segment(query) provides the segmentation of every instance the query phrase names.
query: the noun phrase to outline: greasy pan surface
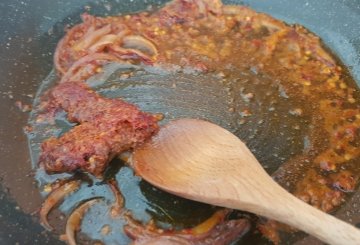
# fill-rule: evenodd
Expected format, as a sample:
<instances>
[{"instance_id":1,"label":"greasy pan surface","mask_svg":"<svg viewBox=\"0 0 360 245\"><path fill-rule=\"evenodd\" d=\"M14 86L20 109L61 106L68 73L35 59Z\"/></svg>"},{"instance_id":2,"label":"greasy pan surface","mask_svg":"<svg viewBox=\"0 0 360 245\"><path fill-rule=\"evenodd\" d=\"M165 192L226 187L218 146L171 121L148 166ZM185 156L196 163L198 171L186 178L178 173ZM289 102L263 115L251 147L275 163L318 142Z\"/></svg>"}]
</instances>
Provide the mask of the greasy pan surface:
<instances>
[{"instance_id":1,"label":"greasy pan surface","mask_svg":"<svg viewBox=\"0 0 360 245\"><path fill-rule=\"evenodd\" d=\"M1 90L0 117L1 124L0 133L1 170L0 215L0 244L14 244L18 242L22 244L43 244L47 242L54 244L59 243L46 236L40 226L36 224L28 214L40 207L40 199L33 183L33 176L28 176L31 166L25 137L22 132L22 128L26 123L26 115L19 112L14 105L17 99L29 104L41 80L48 74L52 66L52 52L58 39L63 35L62 31L65 24L79 22L79 13L84 11L83 5L89 5L87 1L79 1L75 4L70 1L51 3L44 1L3 1L0 5L1 18L0 57ZM248 4L256 10L263 11L283 20L302 24L322 37L327 45L331 47L351 70L358 82L360 77L359 65L360 43L359 33L360 5L357 1L318 1L314 2L296 1L253 1L240 3ZM131 12L145 9L150 2L145 4L141 1L125 2L119 3L112 2L112 8L108 7L110 2L91 4L91 13L102 15L107 13L109 8L111 13L124 12ZM354 204L358 203L359 193L356 193L350 201L337 212L338 216L352 223L360 222L360 217Z\"/></svg>"}]
</instances>

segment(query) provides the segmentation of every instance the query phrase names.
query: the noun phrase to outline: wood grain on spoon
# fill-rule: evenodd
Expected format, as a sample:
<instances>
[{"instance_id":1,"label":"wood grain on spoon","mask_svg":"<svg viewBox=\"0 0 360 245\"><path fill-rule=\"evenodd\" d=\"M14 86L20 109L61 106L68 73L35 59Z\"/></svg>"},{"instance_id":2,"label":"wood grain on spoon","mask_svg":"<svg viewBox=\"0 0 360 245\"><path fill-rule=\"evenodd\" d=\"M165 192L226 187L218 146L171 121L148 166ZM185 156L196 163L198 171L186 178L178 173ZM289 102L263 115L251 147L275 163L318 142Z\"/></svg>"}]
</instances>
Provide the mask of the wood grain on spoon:
<instances>
[{"instance_id":1,"label":"wood grain on spoon","mask_svg":"<svg viewBox=\"0 0 360 245\"><path fill-rule=\"evenodd\" d=\"M156 136L133 153L133 166L137 174L152 184L166 191L185 198L220 206L247 211L282 222L304 231L330 244L348 245L353 244L360 245L360 231L355 227L310 206L290 194L276 183L265 171L243 142L230 132L214 124L204 121L193 119L181 119L170 123L162 128Z\"/></svg>"}]
</instances>

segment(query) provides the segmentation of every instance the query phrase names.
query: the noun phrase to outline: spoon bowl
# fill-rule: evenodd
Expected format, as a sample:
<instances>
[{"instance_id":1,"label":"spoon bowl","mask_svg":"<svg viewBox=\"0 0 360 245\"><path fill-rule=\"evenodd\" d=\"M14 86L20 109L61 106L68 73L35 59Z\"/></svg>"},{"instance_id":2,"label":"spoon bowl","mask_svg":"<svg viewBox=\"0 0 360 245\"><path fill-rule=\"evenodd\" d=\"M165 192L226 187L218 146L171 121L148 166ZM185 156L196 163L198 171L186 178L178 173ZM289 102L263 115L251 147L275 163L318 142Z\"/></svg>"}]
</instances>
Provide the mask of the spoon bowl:
<instances>
[{"instance_id":1,"label":"spoon bowl","mask_svg":"<svg viewBox=\"0 0 360 245\"><path fill-rule=\"evenodd\" d=\"M212 123L194 119L181 119L173 121L161 128L159 132L148 142L136 149L132 157L132 164L136 173L155 186L173 194L189 199L219 206L247 211L279 221L304 231L330 244L360 244L360 231L354 227L334 217L312 207L293 196L276 183L265 171L257 160L243 142L230 132Z\"/></svg>"}]
</instances>

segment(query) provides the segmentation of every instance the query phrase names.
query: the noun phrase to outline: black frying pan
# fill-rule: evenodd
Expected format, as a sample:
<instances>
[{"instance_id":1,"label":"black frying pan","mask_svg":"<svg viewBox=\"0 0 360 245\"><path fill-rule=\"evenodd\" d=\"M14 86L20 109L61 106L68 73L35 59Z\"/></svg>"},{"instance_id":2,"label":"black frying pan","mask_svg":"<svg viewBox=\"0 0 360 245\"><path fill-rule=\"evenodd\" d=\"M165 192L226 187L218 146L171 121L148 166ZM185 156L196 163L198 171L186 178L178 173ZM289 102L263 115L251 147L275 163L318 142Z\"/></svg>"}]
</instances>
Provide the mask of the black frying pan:
<instances>
[{"instance_id":1,"label":"black frying pan","mask_svg":"<svg viewBox=\"0 0 360 245\"><path fill-rule=\"evenodd\" d=\"M149 4L158 5L166 1L131 1L46 1L42 0L14 1L5 0L0 3L0 75L1 79L0 92L0 160L1 167L0 178L0 244L58 244L62 244L42 228L30 214L40 206L41 200L30 173L31 167L26 138L21 128L27 123L27 115L16 108L15 101L19 100L25 103L31 103L38 86L52 68L52 54L59 39L63 34L63 29L66 24L80 22L79 14L83 12L85 4L91 6L91 13L100 15L139 11L145 9ZM230 1L234 3L246 4L259 11L269 13L276 17L291 23L300 23L319 35L350 69L356 80L360 82L360 3L356 0L343 1L339 0L305 1L286 1L278 0L268 1L256 0L254 1ZM360 203L360 192L358 192L335 214L340 218L355 224L360 222L360 216L356 204Z\"/></svg>"}]
</instances>

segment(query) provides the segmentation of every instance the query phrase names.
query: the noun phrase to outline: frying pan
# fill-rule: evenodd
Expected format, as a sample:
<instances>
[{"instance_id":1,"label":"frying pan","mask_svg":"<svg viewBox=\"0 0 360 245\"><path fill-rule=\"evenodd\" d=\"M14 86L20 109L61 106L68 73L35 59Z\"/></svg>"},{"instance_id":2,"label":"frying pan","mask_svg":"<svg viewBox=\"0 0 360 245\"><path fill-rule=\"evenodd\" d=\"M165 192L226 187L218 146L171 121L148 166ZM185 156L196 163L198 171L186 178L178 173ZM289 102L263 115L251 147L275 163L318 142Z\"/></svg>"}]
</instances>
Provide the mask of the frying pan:
<instances>
[{"instance_id":1,"label":"frying pan","mask_svg":"<svg viewBox=\"0 0 360 245\"><path fill-rule=\"evenodd\" d=\"M84 6L90 6L90 14L102 15L131 12L144 10L149 5L158 6L167 1L143 0L121 0L98 1L80 0L76 1L68 0L55 1L37 0L1 0L0 5L0 76L1 80L0 89L0 197L0 244L64 244L44 230L30 214L41 205L41 199L33 179L27 141L22 129L27 122L28 115L19 111L15 105L15 101L21 101L25 104L31 104L35 93L40 83L52 69L52 57L55 46L60 37L64 34L63 30L66 24L79 23L79 14L84 12ZM260 0L250 1L224 1L224 3L246 4L258 11L268 13L289 23L300 23L321 37L325 43L342 60L360 86L360 2L356 0L322 0L318 1L280 0L265 1ZM354 224L360 223L360 216L358 205L360 201L360 191L357 191L336 213L337 217ZM307 237L298 244L317 244L314 239ZM145 185L144 189L152 189ZM265 241L256 241L260 244Z\"/></svg>"}]
</instances>

